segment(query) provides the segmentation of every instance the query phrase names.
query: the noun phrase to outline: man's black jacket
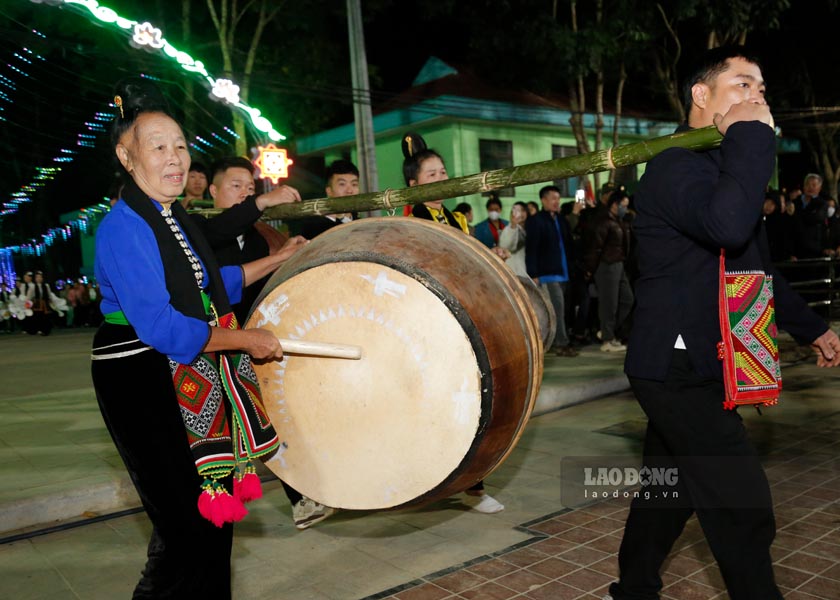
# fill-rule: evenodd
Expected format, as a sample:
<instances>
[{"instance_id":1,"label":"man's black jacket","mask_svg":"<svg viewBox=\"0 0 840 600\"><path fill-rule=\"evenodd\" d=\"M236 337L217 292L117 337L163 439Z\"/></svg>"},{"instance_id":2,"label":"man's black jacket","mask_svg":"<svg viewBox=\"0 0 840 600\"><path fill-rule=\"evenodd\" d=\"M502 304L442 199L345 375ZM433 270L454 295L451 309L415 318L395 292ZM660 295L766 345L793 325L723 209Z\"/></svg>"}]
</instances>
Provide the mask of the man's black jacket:
<instances>
[{"instance_id":1,"label":"man's black jacket","mask_svg":"<svg viewBox=\"0 0 840 600\"><path fill-rule=\"evenodd\" d=\"M827 326L789 286L771 264L761 216L765 190L775 162L774 130L761 122L737 122L730 126L719 149L702 152L674 148L663 152L649 162L635 198L637 215L632 228L637 239L640 274L635 291L637 302L625 366L626 373L633 377L665 381L677 336L681 334L695 371L702 376L721 380L722 370L715 346L721 339L718 315L718 276L720 249L726 248L727 270L763 270L773 275L777 324L803 342L811 342L827 330Z\"/></svg>"}]
</instances>

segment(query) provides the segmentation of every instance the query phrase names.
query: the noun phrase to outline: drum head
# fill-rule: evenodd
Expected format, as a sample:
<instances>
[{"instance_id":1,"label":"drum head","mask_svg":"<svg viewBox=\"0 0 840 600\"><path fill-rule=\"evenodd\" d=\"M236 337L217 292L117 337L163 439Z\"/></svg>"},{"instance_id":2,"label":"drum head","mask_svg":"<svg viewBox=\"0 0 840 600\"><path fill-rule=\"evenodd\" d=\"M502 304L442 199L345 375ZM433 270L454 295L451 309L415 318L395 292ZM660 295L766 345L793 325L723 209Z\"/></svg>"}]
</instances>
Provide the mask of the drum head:
<instances>
[{"instance_id":1,"label":"drum head","mask_svg":"<svg viewBox=\"0 0 840 600\"><path fill-rule=\"evenodd\" d=\"M481 418L481 375L471 342L449 307L418 281L385 265L369 262L337 262L318 265L293 276L269 292L254 309L246 327L266 327L281 338L362 346L363 359L356 360L286 355L282 361L255 365L267 410L282 442L280 449L266 464L276 475L303 494L329 506L352 509L378 509L399 506L425 494L449 478L470 451L479 430Z\"/></svg>"}]
</instances>

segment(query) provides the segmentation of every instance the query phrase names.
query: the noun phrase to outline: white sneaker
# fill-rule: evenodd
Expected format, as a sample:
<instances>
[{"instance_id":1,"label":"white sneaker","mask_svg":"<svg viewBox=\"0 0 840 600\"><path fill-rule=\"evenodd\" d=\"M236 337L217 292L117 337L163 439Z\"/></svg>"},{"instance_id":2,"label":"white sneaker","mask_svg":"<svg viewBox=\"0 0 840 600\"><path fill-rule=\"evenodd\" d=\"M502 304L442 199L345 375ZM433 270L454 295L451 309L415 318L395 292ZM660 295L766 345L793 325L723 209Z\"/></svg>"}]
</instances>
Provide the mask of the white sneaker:
<instances>
[{"instance_id":1,"label":"white sneaker","mask_svg":"<svg viewBox=\"0 0 840 600\"><path fill-rule=\"evenodd\" d=\"M600 352L625 352L628 348L618 340L614 339L603 343L600 348Z\"/></svg>"},{"instance_id":2,"label":"white sneaker","mask_svg":"<svg viewBox=\"0 0 840 600\"><path fill-rule=\"evenodd\" d=\"M478 496L469 496L467 497L478 498L478 502L475 504L470 503L471 509L484 514L494 514L503 511L505 506L489 495L485 493Z\"/></svg>"},{"instance_id":3,"label":"white sneaker","mask_svg":"<svg viewBox=\"0 0 840 600\"><path fill-rule=\"evenodd\" d=\"M322 521L335 513L335 509L330 507L325 506L307 497L303 497L302 499L292 506L292 514L295 527L301 531L317 523Z\"/></svg>"}]
</instances>

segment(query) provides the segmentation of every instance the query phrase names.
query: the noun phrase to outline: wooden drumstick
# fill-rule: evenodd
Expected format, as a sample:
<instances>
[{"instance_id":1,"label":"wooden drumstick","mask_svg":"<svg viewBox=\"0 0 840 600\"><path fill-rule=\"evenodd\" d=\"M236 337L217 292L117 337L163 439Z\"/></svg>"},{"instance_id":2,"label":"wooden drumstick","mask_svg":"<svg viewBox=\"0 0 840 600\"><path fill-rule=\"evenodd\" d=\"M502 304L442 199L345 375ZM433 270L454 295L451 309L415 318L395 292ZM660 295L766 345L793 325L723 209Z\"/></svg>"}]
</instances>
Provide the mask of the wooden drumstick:
<instances>
[{"instance_id":1,"label":"wooden drumstick","mask_svg":"<svg viewBox=\"0 0 840 600\"><path fill-rule=\"evenodd\" d=\"M329 343L327 342L315 342L296 340L278 338L284 354L292 354L308 356L316 356L357 360L361 359L362 355L362 348L358 346Z\"/></svg>"}]
</instances>

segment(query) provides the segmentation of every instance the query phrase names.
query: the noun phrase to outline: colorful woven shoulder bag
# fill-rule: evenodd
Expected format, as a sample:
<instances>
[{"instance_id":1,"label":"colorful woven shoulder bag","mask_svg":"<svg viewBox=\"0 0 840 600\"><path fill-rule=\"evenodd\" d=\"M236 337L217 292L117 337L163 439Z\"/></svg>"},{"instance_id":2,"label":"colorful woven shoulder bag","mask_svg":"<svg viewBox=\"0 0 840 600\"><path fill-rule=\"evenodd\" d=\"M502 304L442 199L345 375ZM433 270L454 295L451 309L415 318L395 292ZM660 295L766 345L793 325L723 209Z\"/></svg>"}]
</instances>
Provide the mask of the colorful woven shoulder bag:
<instances>
[{"instance_id":1,"label":"colorful woven shoulder bag","mask_svg":"<svg viewBox=\"0 0 840 600\"><path fill-rule=\"evenodd\" d=\"M777 405L782 383L779 361L773 292L773 278L762 271L727 272L725 268L725 253L722 248L720 256L720 268L719 313L722 341L718 343L718 358L723 361L725 390L726 396L723 405L725 409L732 409L740 405Z\"/></svg>"}]
</instances>

